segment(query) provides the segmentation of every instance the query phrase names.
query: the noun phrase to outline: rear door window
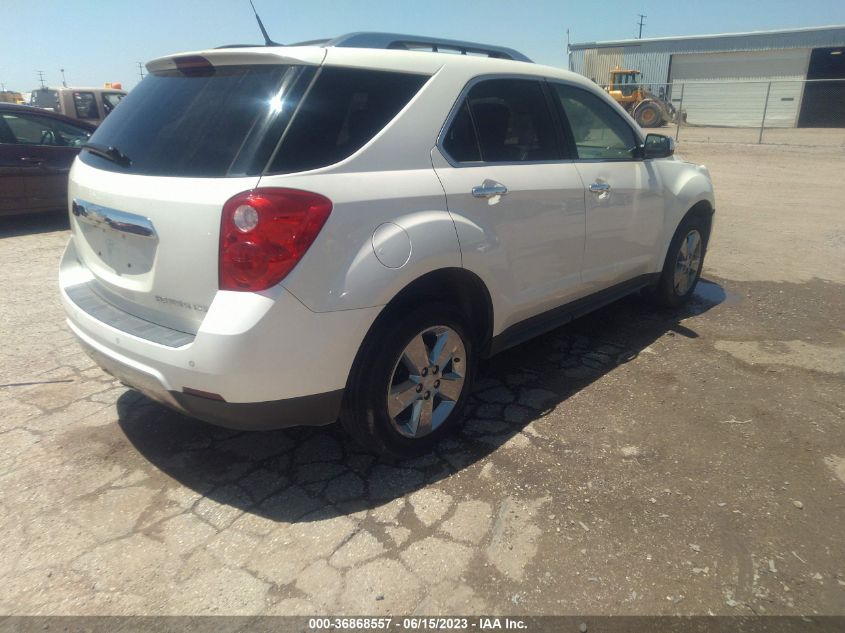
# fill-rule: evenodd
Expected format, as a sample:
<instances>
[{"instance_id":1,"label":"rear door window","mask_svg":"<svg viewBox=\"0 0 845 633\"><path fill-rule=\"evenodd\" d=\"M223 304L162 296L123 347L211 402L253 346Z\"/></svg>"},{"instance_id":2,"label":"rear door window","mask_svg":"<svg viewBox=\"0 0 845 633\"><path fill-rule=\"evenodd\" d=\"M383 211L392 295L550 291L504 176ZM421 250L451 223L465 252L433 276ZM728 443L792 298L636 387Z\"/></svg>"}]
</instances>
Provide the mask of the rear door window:
<instances>
[{"instance_id":1,"label":"rear door window","mask_svg":"<svg viewBox=\"0 0 845 633\"><path fill-rule=\"evenodd\" d=\"M333 164L347 158L369 141L388 124L419 90L428 78L420 75L368 70L326 67L320 72L287 133L269 169L270 173L285 173L312 169Z\"/></svg>"},{"instance_id":2,"label":"rear door window","mask_svg":"<svg viewBox=\"0 0 845 633\"><path fill-rule=\"evenodd\" d=\"M465 100L458 112L455 116L443 140L443 149L453 160L460 163L469 162L477 162L481 160L481 155L477 136L472 118L467 104Z\"/></svg>"},{"instance_id":3,"label":"rear door window","mask_svg":"<svg viewBox=\"0 0 845 633\"><path fill-rule=\"evenodd\" d=\"M316 69L312 67L283 65L209 67L201 71L185 72L169 70L149 74L130 92L103 122L91 138L91 143L116 148L130 160L130 164L113 162L84 150L79 160L101 169L144 175L192 177L214 177L256 175L265 167L305 88L313 77Z\"/></svg>"},{"instance_id":4,"label":"rear door window","mask_svg":"<svg viewBox=\"0 0 845 633\"><path fill-rule=\"evenodd\" d=\"M564 158L551 110L540 81L529 79L492 79L479 82L470 89L465 102L455 117L442 142L443 150L456 162L471 162L479 160L489 163L510 163L557 160Z\"/></svg>"}]
</instances>

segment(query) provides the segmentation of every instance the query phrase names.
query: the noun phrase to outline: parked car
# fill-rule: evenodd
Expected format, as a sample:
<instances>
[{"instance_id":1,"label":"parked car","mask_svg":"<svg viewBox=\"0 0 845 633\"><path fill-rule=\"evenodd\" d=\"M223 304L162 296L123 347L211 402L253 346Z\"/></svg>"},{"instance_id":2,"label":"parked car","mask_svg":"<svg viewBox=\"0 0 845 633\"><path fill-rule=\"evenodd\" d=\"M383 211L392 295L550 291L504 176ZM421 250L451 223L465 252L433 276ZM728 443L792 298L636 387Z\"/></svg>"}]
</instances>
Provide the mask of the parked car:
<instances>
[{"instance_id":1,"label":"parked car","mask_svg":"<svg viewBox=\"0 0 845 633\"><path fill-rule=\"evenodd\" d=\"M61 115L27 106L0 103L0 215L64 209L67 205L68 176L73 160L95 129L92 125L72 120Z\"/></svg>"},{"instance_id":2,"label":"parked car","mask_svg":"<svg viewBox=\"0 0 845 633\"><path fill-rule=\"evenodd\" d=\"M712 224L715 197L707 169L678 159L670 138L644 132L603 90L577 74L531 63L518 52L494 46L380 34L356 34L315 45L218 49L150 61L149 74L98 129L72 169L69 204L73 233L60 267L60 287L69 325L86 350L106 371L165 405L216 424L244 430L327 424L337 419L366 447L405 456L426 450L461 419L480 360L630 293L647 288L661 305L679 306L689 299L699 278Z\"/></svg>"},{"instance_id":3,"label":"parked car","mask_svg":"<svg viewBox=\"0 0 845 633\"><path fill-rule=\"evenodd\" d=\"M62 87L60 88L42 88L32 91L30 98L30 105L37 107L51 110L77 120L97 126L107 117L128 93L121 89L112 87L100 88L88 88Z\"/></svg>"}]
</instances>

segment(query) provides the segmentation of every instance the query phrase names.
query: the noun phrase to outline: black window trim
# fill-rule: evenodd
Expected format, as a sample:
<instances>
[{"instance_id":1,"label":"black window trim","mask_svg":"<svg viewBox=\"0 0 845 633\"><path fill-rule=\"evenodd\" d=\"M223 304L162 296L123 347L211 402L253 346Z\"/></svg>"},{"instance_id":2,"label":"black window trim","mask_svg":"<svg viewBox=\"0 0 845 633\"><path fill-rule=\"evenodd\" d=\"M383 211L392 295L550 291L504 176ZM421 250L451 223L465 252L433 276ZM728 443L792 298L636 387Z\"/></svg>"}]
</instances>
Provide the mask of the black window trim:
<instances>
[{"instance_id":1,"label":"black window trim","mask_svg":"<svg viewBox=\"0 0 845 633\"><path fill-rule=\"evenodd\" d=\"M615 113L620 119L632 132L638 142L636 155L629 158L579 158L577 148L571 127L560 100L554 92L554 85L560 85L592 95L599 99L603 99L602 96L587 88L567 81L555 78L545 78L552 97L556 114L559 119L568 143L572 144L570 147L574 162L585 163L614 162L639 162L644 160L643 156L644 138L641 132L626 119L617 112ZM612 106L606 104L613 110Z\"/></svg>"},{"instance_id":2,"label":"black window trim","mask_svg":"<svg viewBox=\"0 0 845 633\"><path fill-rule=\"evenodd\" d=\"M561 154L570 153L568 148L561 142L558 116L554 104L549 102L549 95L546 86L546 78L541 75L532 75L513 73L496 73L476 76L469 80L461 91L453 104L437 137L435 146L452 168L464 168L486 166L504 166L562 164L576 162L576 158L559 158L550 160L491 162L482 160L461 162L455 160L446 150L444 145L448 131L466 100L471 89L477 84L483 81L502 79L512 79L532 81L539 83L550 110L550 115L558 136L557 141L558 149ZM471 107L469 108L477 143L480 143ZM483 156L479 146L479 155Z\"/></svg>"}]
</instances>

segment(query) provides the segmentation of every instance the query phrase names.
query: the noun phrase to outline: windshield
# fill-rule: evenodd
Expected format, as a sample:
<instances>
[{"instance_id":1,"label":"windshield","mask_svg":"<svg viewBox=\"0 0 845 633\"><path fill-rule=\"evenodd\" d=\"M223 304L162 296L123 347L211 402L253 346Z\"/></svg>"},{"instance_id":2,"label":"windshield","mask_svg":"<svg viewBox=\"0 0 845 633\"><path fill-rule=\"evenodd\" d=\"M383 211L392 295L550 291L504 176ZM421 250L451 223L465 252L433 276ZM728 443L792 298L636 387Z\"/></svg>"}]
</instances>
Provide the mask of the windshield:
<instances>
[{"instance_id":1,"label":"windshield","mask_svg":"<svg viewBox=\"0 0 845 633\"><path fill-rule=\"evenodd\" d=\"M87 151L82 152L79 159L100 169L136 174L191 177L243 176L259 174L267 163L304 89L315 73L312 67L283 65L213 67L203 72L184 73L176 70L152 73L130 92L104 121L91 138L91 144L119 150L128 160L116 162Z\"/></svg>"}]
</instances>

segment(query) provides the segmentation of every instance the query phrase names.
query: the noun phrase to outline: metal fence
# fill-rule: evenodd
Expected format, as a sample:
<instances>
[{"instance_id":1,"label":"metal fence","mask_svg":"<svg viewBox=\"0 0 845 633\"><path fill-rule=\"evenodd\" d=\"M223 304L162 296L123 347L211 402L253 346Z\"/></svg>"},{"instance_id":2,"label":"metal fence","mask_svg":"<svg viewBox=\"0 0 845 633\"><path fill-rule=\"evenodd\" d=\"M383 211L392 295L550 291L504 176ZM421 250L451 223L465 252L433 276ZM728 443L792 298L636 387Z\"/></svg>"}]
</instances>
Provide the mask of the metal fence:
<instances>
[{"instance_id":1,"label":"metal fence","mask_svg":"<svg viewBox=\"0 0 845 633\"><path fill-rule=\"evenodd\" d=\"M845 147L845 79L833 80L785 80L766 81L679 81L669 84L652 84L643 86L659 99L671 105L676 114L654 131L673 136L678 141L701 142L747 143Z\"/></svg>"}]
</instances>

